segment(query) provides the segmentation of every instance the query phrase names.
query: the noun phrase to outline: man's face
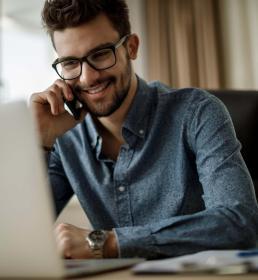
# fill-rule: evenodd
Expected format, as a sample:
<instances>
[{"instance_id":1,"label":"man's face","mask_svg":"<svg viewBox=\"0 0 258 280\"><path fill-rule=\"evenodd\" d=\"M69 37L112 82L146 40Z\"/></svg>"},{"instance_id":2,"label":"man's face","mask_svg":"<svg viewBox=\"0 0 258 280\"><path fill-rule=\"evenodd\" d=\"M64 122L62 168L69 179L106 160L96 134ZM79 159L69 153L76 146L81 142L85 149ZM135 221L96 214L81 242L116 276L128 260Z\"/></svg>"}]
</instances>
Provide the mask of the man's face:
<instances>
[{"instance_id":1,"label":"man's face","mask_svg":"<svg viewBox=\"0 0 258 280\"><path fill-rule=\"evenodd\" d=\"M81 76L73 80L65 81L73 87L79 100L87 107L89 112L98 117L110 115L120 107L127 95L130 88L132 74L132 70L130 58L126 44L126 43L116 49L116 64L111 68L104 70L96 70L86 63L82 63L82 71ZM113 27L108 19L105 15L100 15L90 22L74 28L68 28L63 31L56 31L54 34L54 41L57 53L59 57L68 57L70 56L80 58L85 56L94 49L109 43L113 44L119 41L120 38L118 33Z\"/></svg>"}]
</instances>

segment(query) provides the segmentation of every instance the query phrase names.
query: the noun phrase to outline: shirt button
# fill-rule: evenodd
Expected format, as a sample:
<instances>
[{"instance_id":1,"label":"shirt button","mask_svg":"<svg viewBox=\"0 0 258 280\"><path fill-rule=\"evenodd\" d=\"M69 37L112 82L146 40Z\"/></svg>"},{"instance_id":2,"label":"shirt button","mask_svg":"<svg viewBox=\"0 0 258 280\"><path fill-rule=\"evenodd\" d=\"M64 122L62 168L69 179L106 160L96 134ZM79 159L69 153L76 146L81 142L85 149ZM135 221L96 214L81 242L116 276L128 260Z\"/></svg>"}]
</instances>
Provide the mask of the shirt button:
<instances>
[{"instance_id":1,"label":"shirt button","mask_svg":"<svg viewBox=\"0 0 258 280\"><path fill-rule=\"evenodd\" d=\"M123 186L119 186L118 190L121 192L124 192L125 191L125 187Z\"/></svg>"},{"instance_id":2,"label":"shirt button","mask_svg":"<svg viewBox=\"0 0 258 280\"><path fill-rule=\"evenodd\" d=\"M139 132L142 136L144 134L144 130L140 129L142 130L139 130Z\"/></svg>"}]
</instances>

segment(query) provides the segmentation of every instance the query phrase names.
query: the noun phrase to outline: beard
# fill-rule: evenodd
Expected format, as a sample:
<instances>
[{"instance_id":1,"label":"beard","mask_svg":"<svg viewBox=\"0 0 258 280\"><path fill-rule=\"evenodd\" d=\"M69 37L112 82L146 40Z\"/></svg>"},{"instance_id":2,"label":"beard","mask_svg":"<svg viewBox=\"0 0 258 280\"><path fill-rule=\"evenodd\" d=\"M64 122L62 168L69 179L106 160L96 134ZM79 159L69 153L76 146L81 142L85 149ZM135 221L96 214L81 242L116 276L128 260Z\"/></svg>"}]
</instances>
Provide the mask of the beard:
<instances>
[{"instance_id":1,"label":"beard","mask_svg":"<svg viewBox=\"0 0 258 280\"><path fill-rule=\"evenodd\" d=\"M112 95L112 99L108 101L103 101L95 102L95 103L85 100L81 100L80 96L80 92L81 90L80 86L76 86L75 91L77 92L77 96L80 101L83 105L86 110L92 115L96 117L104 117L109 116L113 113L118 109L120 108L128 94L130 87L131 83L132 67L131 62L129 58L127 58L127 63L124 71L121 76L120 81L120 85L121 83L120 89L116 89L116 87L115 86L115 91ZM108 81L109 82L109 86L114 85L114 86L118 84L118 78L114 76L109 76L108 78L102 79L97 80L96 83L100 83Z\"/></svg>"}]
</instances>

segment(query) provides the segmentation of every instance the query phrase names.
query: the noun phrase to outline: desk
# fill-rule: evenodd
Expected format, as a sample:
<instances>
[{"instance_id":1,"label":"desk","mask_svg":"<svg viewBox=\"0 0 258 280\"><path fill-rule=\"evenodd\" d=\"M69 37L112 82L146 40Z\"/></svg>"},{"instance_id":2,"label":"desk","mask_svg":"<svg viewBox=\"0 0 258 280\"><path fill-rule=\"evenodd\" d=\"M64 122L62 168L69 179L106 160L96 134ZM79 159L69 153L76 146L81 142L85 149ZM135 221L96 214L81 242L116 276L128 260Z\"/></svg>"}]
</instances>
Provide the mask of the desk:
<instances>
[{"instance_id":1,"label":"desk","mask_svg":"<svg viewBox=\"0 0 258 280\"><path fill-rule=\"evenodd\" d=\"M109 273L101 274L97 276L84 278L79 279L96 280L149 280L165 280L169 279L174 280L198 280L196 279L205 280L238 280L256 280L258 279L258 275L256 274L245 274L232 276L232 275L225 276L217 275L186 275L163 275L159 274L155 275L133 275L129 269L127 270L122 270Z\"/></svg>"},{"instance_id":2,"label":"desk","mask_svg":"<svg viewBox=\"0 0 258 280\"><path fill-rule=\"evenodd\" d=\"M168 280L166 279L175 280L244 280L258 280L258 274L250 274L230 275L225 276L217 275L209 275L211 274L201 275L171 275L173 274L165 275L160 274L154 275L135 275L131 273L130 269L126 269L122 270L114 271L91 276L76 278L69 278L75 280ZM36 279L31 278L31 280L57 280L57 278L34 278ZM8 280L15 280L12 278L8 278ZM1 280L5 278L0 278ZM17 280L17 278L14 279ZM28 278L25 279L28 280Z\"/></svg>"},{"instance_id":3,"label":"desk","mask_svg":"<svg viewBox=\"0 0 258 280\"><path fill-rule=\"evenodd\" d=\"M197 279L204 280L257 280L258 278L258 274L251 274L229 275L225 276L217 275L186 275L171 275L173 274L165 275L160 274L154 275L133 275L129 269L125 270L123 270L96 275L91 277L79 278L77 279L83 280L81 279L88 280L164 280L170 279L173 280L199 280Z\"/></svg>"},{"instance_id":4,"label":"desk","mask_svg":"<svg viewBox=\"0 0 258 280\"><path fill-rule=\"evenodd\" d=\"M124 269L126 270L122 270L111 272L105 273L93 276L81 278L76 278L79 280L83 280L81 279L88 280L164 280L170 279L173 280L199 280L197 279L204 280L257 280L258 278L258 274L251 274L229 275L225 276L217 275L186 275L163 275L159 274L155 275L135 275L131 273L130 269Z\"/></svg>"}]
</instances>

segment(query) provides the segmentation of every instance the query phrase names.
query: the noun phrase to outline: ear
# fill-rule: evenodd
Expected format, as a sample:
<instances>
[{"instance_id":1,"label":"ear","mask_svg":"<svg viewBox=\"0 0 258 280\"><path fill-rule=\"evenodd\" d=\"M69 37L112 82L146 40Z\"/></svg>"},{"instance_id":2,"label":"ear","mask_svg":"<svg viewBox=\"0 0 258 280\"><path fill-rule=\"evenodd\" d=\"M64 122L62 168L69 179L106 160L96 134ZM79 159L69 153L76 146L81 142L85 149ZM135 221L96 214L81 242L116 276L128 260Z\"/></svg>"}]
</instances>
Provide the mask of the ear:
<instances>
[{"instance_id":1,"label":"ear","mask_svg":"<svg viewBox=\"0 0 258 280\"><path fill-rule=\"evenodd\" d=\"M128 39L127 42L127 48L128 54L130 58L130 59L135 60L137 57L138 50L139 44L139 39L137 35L135 34L131 34Z\"/></svg>"}]
</instances>

